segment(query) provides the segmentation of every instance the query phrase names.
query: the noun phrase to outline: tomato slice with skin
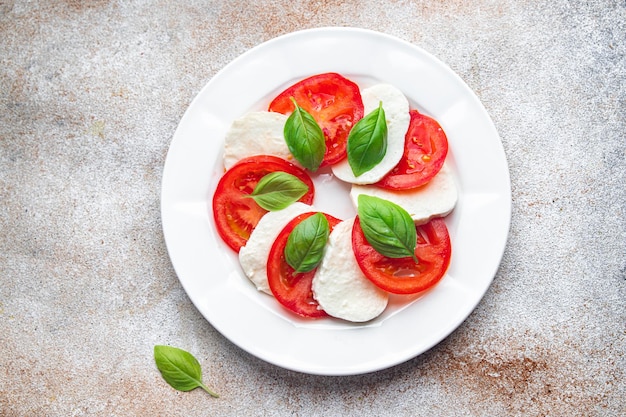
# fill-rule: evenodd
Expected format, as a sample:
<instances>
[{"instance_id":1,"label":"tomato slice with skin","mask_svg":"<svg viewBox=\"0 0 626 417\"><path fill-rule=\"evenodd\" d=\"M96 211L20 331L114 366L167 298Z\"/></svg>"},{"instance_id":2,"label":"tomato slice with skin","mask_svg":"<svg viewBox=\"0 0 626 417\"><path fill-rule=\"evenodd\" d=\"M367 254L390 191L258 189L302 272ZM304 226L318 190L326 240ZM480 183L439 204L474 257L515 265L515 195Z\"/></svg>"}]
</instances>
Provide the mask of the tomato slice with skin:
<instances>
[{"instance_id":1,"label":"tomato slice with skin","mask_svg":"<svg viewBox=\"0 0 626 417\"><path fill-rule=\"evenodd\" d=\"M249 237L261 218L267 211L259 206L249 195L263 176L276 171L282 171L296 176L308 186L309 190L299 201L310 205L313 201L315 192L313 183L310 177L304 170L281 158L269 155L258 155L242 159L225 172L219 181L212 202L212 209L217 231L224 242L231 248L237 252L246 244Z\"/></svg>"},{"instance_id":2,"label":"tomato slice with skin","mask_svg":"<svg viewBox=\"0 0 626 417\"><path fill-rule=\"evenodd\" d=\"M415 110L411 110L409 127L405 136L405 146L402 158L398 164L382 179L376 185L383 188L397 190L405 190L418 187L427 183L438 173L446 159L448 148L448 142L446 134L436 120Z\"/></svg>"},{"instance_id":3,"label":"tomato slice with skin","mask_svg":"<svg viewBox=\"0 0 626 417\"><path fill-rule=\"evenodd\" d=\"M325 136L326 150L321 166L326 166L334 164L345 158L348 135L353 125L363 117L364 110L360 90L358 85L337 73L325 73L312 76L296 83L279 94L269 105L269 111L290 114L295 109L291 100L292 96L298 105L310 113L320 126Z\"/></svg>"},{"instance_id":4,"label":"tomato slice with skin","mask_svg":"<svg viewBox=\"0 0 626 417\"><path fill-rule=\"evenodd\" d=\"M411 257L403 258L389 258L377 252L367 241L362 231L358 217L356 217L352 232L352 244L356 260L365 276L372 282L380 288L391 293L400 294L414 294L426 291L439 282L444 275L449 265L451 256L451 245L448 231L443 219L436 218L425 224L416 226L417 236L417 244L415 254L420 262L416 264Z\"/></svg>"},{"instance_id":5,"label":"tomato slice with skin","mask_svg":"<svg viewBox=\"0 0 626 417\"><path fill-rule=\"evenodd\" d=\"M298 273L286 262L284 253L289 235L294 228L302 221L316 213L317 212L307 212L292 219L282 230L274 242L269 254L267 264L267 274L269 287L275 297L284 307L300 316L310 318L319 318L329 316L326 312L319 308L319 304L313 297L311 286L317 268L305 273ZM333 216L324 213L329 223L330 231L341 221Z\"/></svg>"}]
</instances>

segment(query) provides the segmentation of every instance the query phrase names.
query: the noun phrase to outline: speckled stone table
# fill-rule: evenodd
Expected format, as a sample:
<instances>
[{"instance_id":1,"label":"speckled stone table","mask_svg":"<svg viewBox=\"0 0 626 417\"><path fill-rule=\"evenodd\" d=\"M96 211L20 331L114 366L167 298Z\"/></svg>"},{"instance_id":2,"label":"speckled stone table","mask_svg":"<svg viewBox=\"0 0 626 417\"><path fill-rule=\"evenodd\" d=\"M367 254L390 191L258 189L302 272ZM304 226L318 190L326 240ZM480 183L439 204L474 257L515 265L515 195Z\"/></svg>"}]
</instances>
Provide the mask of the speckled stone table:
<instances>
[{"instance_id":1,"label":"speckled stone table","mask_svg":"<svg viewBox=\"0 0 626 417\"><path fill-rule=\"evenodd\" d=\"M395 416L626 416L626 4L623 0L567 1L312 1L308 2L268 1L51 1L39 2L0 0L0 416L313 416L358 415ZM513 212L508 244L495 280L477 309L455 332L427 353L385 371L350 377L310 376L278 368L249 355L220 335L196 310L180 284L168 258L160 222L160 183L166 152L180 118L195 95L215 73L240 54L266 40L295 30L323 26L355 26L389 33L428 50L455 70L479 96L499 130L510 168ZM222 395L217 400L198 390L183 394L166 385L156 369L151 351L156 343L185 347L200 360L206 382Z\"/></svg>"}]
</instances>

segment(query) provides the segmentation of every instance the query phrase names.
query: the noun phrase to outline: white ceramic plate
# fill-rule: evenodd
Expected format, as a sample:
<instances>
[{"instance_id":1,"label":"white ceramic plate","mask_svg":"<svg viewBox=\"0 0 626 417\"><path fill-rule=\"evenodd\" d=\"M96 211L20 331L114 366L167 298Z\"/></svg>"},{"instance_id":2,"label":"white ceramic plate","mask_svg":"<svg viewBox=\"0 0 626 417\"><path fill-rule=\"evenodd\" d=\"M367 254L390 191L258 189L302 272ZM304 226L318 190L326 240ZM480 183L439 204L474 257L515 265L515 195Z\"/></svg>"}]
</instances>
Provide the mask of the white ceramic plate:
<instances>
[{"instance_id":1,"label":"white ceramic plate","mask_svg":"<svg viewBox=\"0 0 626 417\"><path fill-rule=\"evenodd\" d=\"M414 45L381 33L351 28L322 28L291 33L266 42L241 55L213 77L193 101L180 122L167 155L162 182L162 219L164 234L171 260L182 285L196 307L213 326L236 345L261 359L285 368L311 374L332 375L360 374L386 368L415 357L441 341L463 322L479 302L492 281L503 255L510 223L510 184L507 163L497 131L479 100L457 75L434 57ZM210 208L214 189L223 171L221 158L224 134L234 119L252 110L264 110L273 96L300 79L322 72L339 72L364 87L379 82L391 83L404 92L413 107L437 119L447 133L450 147L448 162L453 169L459 190L459 202L454 212L446 219L453 247L452 261L446 276L434 289L421 297L406 298L394 297L383 315L367 324L353 324L334 319L304 320L287 313L273 298L257 291L241 271L236 254L223 244L216 232ZM316 207L344 219L354 214L348 198L348 188L327 174L316 178Z\"/></svg>"}]
</instances>

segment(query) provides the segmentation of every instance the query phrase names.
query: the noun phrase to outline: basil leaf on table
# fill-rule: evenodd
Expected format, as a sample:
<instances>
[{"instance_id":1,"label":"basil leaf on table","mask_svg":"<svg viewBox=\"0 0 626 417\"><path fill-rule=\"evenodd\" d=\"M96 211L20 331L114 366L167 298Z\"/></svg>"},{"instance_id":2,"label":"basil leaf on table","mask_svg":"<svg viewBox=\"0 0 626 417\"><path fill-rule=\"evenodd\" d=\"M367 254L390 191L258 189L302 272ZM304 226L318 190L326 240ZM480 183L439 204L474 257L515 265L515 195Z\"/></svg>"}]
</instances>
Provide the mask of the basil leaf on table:
<instances>
[{"instance_id":1,"label":"basil leaf on table","mask_svg":"<svg viewBox=\"0 0 626 417\"><path fill-rule=\"evenodd\" d=\"M300 273L312 271L321 262L329 234L329 224L327 218L321 213L317 213L302 221L292 230L288 238L284 253L286 262L296 271Z\"/></svg>"},{"instance_id":2,"label":"basil leaf on table","mask_svg":"<svg viewBox=\"0 0 626 417\"><path fill-rule=\"evenodd\" d=\"M350 132L347 141L347 154L348 162L355 176L357 177L375 167L384 158L387 148L387 142L388 130L384 111L380 102L379 107L371 112L356 123Z\"/></svg>"},{"instance_id":3,"label":"basil leaf on table","mask_svg":"<svg viewBox=\"0 0 626 417\"><path fill-rule=\"evenodd\" d=\"M202 382L201 369L200 365L196 358L191 354L181 349L169 346L159 345L154 346L154 356L157 367L165 381L174 388L181 391L190 391L196 388L200 387L215 398L220 396L211 390Z\"/></svg>"},{"instance_id":4,"label":"basil leaf on table","mask_svg":"<svg viewBox=\"0 0 626 417\"><path fill-rule=\"evenodd\" d=\"M314 172L318 169L322 162L326 151L325 139L322 130L311 114L298 105L295 100L291 98L295 108L287 120L284 127L284 136L288 147L293 156L299 161L302 166Z\"/></svg>"},{"instance_id":5,"label":"basil leaf on table","mask_svg":"<svg viewBox=\"0 0 626 417\"><path fill-rule=\"evenodd\" d=\"M415 225L408 212L398 205L389 201L376 197L360 194L358 198L358 214L361 227L368 243L379 253L390 258L397 258L412 257L417 264L419 262L415 254L417 235Z\"/></svg>"},{"instance_id":6,"label":"basil leaf on table","mask_svg":"<svg viewBox=\"0 0 626 417\"><path fill-rule=\"evenodd\" d=\"M266 210L271 211L282 210L294 202L298 201L308 191L309 187L296 176L280 171L276 171L262 177L249 197L253 198L257 204Z\"/></svg>"}]
</instances>

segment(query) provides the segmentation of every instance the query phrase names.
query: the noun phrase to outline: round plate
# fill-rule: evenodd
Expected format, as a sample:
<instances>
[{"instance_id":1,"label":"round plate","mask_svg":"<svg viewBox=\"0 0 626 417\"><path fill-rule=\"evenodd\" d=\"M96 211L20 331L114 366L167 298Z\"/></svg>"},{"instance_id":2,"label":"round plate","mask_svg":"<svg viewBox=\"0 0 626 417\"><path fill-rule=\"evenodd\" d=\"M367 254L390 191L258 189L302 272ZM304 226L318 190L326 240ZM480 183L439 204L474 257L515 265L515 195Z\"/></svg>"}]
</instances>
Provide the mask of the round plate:
<instances>
[{"instance_id":1,"label":"round plate","mask_svg":"<svg viewBox=\"0 0 626 417\"><path fill-rule=\"evenodd\" d=\"M351 28L322 28L297 32L270 40L241 55L213 77L192 102L179 124L168 152L163 173L161 206L164 234L171 261L188 296L204 317L223 335L241 348L263 360L288 369L319 375L354 375L384 369L419 355L442 340L463 322L479 302L492 281L502 257L509 229L511 206L509 173L501 142L492 121L475 95L457 75L434 57L412 44L377 32ZM258 292L242 272L236 254L223 243L215 230L211 209L213 191L223 171L222 158L223 137L233 120L250 111L266 109L273 96L300 79L322 72L339 72L363 87L379 82L392 84L404 92L412 106L438 120L448 136L450 149L447 161L454 173L459 192L459 201L453 213L446 218L453 247L452 262L444 278L433 290L419 297L392 297L386 311L379 317L365 324L354 324L335 319L309 320L298 318L286 311L271 296ZM328 175L316 176L316 208L344 219L354 214L349 202L348 187Z\"/></svg>"}]
</instances>

